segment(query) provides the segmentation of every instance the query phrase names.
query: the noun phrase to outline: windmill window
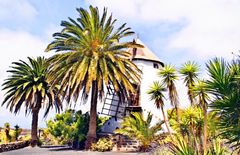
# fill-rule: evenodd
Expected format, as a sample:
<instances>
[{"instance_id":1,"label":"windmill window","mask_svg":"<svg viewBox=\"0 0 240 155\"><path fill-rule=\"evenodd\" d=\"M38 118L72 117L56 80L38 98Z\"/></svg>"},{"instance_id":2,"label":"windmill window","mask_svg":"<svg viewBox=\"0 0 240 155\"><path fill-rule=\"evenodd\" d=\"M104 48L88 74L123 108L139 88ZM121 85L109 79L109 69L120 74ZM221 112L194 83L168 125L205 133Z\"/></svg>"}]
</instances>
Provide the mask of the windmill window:
<instances>
[{"instance_id":1,"label":"windmill window","mask_svg":"<svg viewBox=\"0 0 240 155\"><path fill-rule=\"evenodd\" d=\"M153 67L157 69L159 69L159 65L157 63L153 63Z\"/></svg>"}]
</instances>

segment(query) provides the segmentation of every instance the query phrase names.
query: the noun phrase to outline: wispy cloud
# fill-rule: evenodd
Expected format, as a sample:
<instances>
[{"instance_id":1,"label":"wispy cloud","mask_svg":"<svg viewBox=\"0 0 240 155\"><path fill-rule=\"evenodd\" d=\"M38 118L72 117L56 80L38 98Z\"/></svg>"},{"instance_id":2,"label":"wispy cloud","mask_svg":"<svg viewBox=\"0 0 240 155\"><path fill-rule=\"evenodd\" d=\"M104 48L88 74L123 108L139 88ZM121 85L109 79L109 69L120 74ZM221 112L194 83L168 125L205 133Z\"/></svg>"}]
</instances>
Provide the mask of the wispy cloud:
<instances>
[{"instance_id":1,"label":"wispy cloud","mask_svg":"<svg viewBox=\"0 0 240 155\"><path fill-rule=\"evenodd\" d=\"M185 0L181 1L177 0L147 0L149 1L141 0L130 0L132 1L124 0L121 1L117 0L99 0L90 2L96 6L102 7L106 6L111 10L116 17L127 20L128 22L145 24L146 25L166 23L182 23L183 20L186 24L178 31L171 34L171 38L168 38L164 50L169 51L174 51L176 55L180 51L185 50L186 54L191 58L199 59L200 58L205 59L216 56L220 56L228 58L232 58L231 52L237 52L240 47L239 41L240 39L240 28L239 30L240 22L239 18L240 10L240 1L236 0L205 0L199 1ZM153 38L153 40L160 40L157 38ZM156 33L154 28L152 33Z\"/></svg>"},{"instance_id":2,"label":"wispy cloud","mask_svg":"<svg viewBox=\"0 0 240 155\"><path fill-rule=\"evenodd\" d=\"M0 0L0 21L9 20L20 20L18 19L25 20L31 20L37 15L37 11L34 7L34 6L30 4L28 0Z\"/></svg>"}]
</instances>

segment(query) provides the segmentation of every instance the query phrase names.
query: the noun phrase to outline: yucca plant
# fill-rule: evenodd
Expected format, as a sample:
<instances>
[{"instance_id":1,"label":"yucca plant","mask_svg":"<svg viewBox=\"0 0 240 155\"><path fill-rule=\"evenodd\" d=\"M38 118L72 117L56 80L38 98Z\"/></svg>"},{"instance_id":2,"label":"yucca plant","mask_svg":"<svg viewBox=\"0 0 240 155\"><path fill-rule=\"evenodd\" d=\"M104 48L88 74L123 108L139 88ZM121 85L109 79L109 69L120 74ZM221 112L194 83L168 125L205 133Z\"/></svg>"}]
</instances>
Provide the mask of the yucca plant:
<instances>
[{"instance_id":1,"label":"yucca plant","mask_svg":"<svg viewBox=\"0 0 240 155\"><path fill-rule=\"evenodd\" d=\"M148 149L150 147L151 143L155 142L158 138L158 137L157 133L162 129L161 125L165 122L161 121L156 124L152 125L152 116L154 116L150 113L149 112L146 118L143 117L143 114L136 112L132 112L130 116L126 116L121 124L121 128L115 130L115 133L121 134L137 140L140 142L140 150L144 151Z\"/></svg>"},{"instance_id":2,"label":"yucca plant","mask_svg":"<svg viewBox=\"0 0 240 155\"><path fill-rule=\"evenodd\" d=\"M240 113L240 79L238 78L240 75L240 60L235 61L231 63L227 62L223 59L214 58L216 59L211 60L207 63L207 67L210 78L207 82L209 91L214 97L213 102L209 105L216 114L219 120L217 125L220 137L221 136L224 138L228 139L228 143L232 145L232 147L236 149L236 151L240 151Z\"/></svg>"},{"instance_id":3,"label":"yucca plant","mask_svg":"<svg viewBox=\"0 0 240 155\"><path fill-rule=\"evenodd\" d=\"M168 121L168 118L164 111L164 98L165 98L163 93L167 90L166 89L164 85L160 82L158 81L154 81L153 84L152 84L147 92L150 96L150 100L154 101L154 103L157 109L160 109L162 113L166 128L167 128L169 134L171 135L171 132Z\"/></svg>"},{"instance_id":4,"label":"yucca plant","mask_svg":"<svg viewBox=\"0 0 240 155\"><path fill-rule=\"evenodd\" d=\"M187 62L181 66L180 71L179 69L179 73L183 76L184 80L184 82L188 88L188 95L191 105L194 105L195 104L194 97L192 90L191 90L195 83L197 79L199 72L198 74L199 70L199 67L197 63L190 61Z\"/></svg>"},{"instance_id":5,"label":"yucca plant","mask_svg":"<svg viewBox=\"0 0 240 155\"><path fill-rule=\"evenodd\" d=\"M170 147L171 152L175 155L198 155L198 151L196 149L189 145L187 143L184 139L178 136L175 136L175 140Z\"/></svg>"},{"instance_id":6,"label":"yucca plant","mask_svg":"<svg viewBox=\"0 0 240 155\"><path fill-rule=\"evenodd\" d=\"M227 151L226 147L223 146L223 141L222 143L221 139L217 138L216 139L212 139L211 147L209 148L207 153L205 154L208 155L224 155L229 154L228 149Z\"/></svg>"},{"instance_id":7,"label":"yucca plant","mask_svg":"<svg viewBox=\"0 0 240 155\"><path fill-rule=\"evenodd\" d=\"M177 116L177 120L179 124L180 123L179 112L179 99L177 91L175 84L176 80L178 80L178 78L176 70L173 65L167 64L169 65L166 65L162 68L160 70L158 74L162 79L162 83L166 85L168 90L169 98L171 102L171 105L175 108Z\"/></svg>"},{"instance_id":8,"label":"yucca plant","mask_svg":"<svg viewBox=\"0 0 240 155\"><path fill-rule=\"evenodd\" d=\"M204 80L198 80L192 89L194 96L198 96L199 100L199 104L198 104L201 108L203 112L204 116L204 120L203 135L204 139L203 137L203 148L201 148L204 155L205 152L206 154L207 146L207 119L208 115L207 111L208 107L208 103L209 99L210 99L208 94L207 91L208 90L207 85Z\"/></svg>"}]
</instances>

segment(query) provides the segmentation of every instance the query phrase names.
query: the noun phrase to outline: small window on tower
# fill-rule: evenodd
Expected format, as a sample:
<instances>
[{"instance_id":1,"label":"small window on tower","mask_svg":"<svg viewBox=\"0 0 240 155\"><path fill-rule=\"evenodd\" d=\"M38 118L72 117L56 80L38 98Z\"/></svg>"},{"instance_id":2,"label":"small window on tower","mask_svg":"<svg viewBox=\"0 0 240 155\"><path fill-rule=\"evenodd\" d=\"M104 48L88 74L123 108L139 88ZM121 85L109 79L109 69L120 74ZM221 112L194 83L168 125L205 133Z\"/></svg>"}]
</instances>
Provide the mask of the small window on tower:
<instances>
[{"instance_id":1,"label":"small window on tower","mask_svg":"<svg viewBox=\"0 0 240 155\"><path fill-rule=\"evenodd\" d=\"M157 69L159 69L159 65L157 63L153 63L153 67Z\"/></svg>"}]
</instances>

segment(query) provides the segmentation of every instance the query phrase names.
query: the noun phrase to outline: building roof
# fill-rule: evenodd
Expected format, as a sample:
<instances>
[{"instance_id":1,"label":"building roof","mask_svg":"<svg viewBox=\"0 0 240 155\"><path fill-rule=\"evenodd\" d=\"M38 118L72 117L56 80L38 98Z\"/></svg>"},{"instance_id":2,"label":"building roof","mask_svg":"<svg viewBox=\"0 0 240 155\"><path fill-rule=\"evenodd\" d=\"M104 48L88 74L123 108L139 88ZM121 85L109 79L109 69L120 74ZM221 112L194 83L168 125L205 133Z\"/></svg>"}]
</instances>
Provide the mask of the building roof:
<instances>
[{"instance_id":1,"label":"building roof","mask_svg":"<svg viewBox=\"0 0 240 155\"><path fill-rule=\"evenodd\" d=\"M140 48L142 47L136 48L129 48L128 51L129 52L132 54L132 60L144 60L151 61L159 63L163 66L165 64L148 48L141 40L137 39L134 39L134 42L143 46L145 47Z\"/></svg>"}]
</instances>

